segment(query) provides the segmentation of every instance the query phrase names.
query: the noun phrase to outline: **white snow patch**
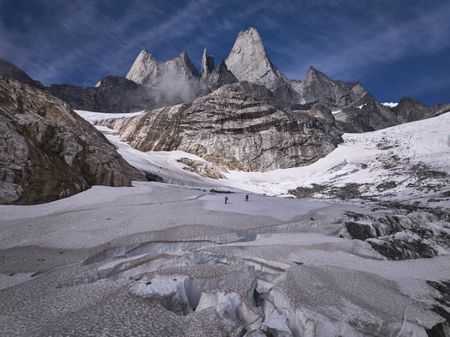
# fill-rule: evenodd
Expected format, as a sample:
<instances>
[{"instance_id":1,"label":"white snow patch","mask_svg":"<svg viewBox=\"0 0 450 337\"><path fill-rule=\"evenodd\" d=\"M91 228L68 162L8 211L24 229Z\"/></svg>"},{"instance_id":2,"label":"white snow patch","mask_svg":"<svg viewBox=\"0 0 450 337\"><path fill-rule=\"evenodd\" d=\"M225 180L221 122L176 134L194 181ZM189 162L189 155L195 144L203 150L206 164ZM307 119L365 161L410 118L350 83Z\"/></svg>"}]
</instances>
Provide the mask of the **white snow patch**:
<instances>
[{"instance_id":1,"label":"white snow patch","mask_svg":"<svg viewBox=\"0 0 450 337\"><path fill-rule=\"evenodd\" d=\"M146 113L145 112L145 111L134 112L128 113L112 113L96 112L80 110L74 110L77 114L92 124L102 120L109 119L113 119L138 116Z\"/></svg>"},{"instance_id":2,"label":"white snow patch","mask_svg":"<svg viewBox=\"0 0 450 337\"><path fill-rule=\"evenodd\" d=\"M392 108L396 107L398 104L399 103L393 102L383 102L382 105Z\"/></svg>"}]
</instances>

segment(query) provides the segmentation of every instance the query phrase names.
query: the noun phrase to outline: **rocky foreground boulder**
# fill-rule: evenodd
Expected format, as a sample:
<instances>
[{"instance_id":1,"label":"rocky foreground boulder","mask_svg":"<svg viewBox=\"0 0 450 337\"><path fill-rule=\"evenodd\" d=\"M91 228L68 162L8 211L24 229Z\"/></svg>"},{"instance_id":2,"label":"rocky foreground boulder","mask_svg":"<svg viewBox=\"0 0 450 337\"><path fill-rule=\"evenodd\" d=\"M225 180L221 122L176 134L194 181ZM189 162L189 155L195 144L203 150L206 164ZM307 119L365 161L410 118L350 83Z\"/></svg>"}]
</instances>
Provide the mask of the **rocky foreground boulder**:
<instances>
[{"instance_id":1,"label":"rocky foreground boulder","mask_svg":"<svg viewBox=\"0 0 450 337\"><path fill-rule=\"evenodd\" d=\"M225 85L212 93L193 102L154 110L144 115L122 119L107 120L101 123L118 131L122 139L141 151L163 151L180 150L195 154L209 161L231 169L262 171L306 165L315 161L332 151L342 139L332 119L314 117L306 113L294 111L282 105L266 87L246 82Z\"/></svg>"},{"instance_id":2,"label":"rocky foreground boulder","mask_svg":"<svg viewBox=\"0 0 450 337\"><path fill-rule=\"evenodd\" d=\"M132 180L143 180L143 176L123 159L103 135L87 122L74 113L64 102L37 88L5 77L0 78L0 204L14 203L23 204L46 202L69 196L87 189L93 185L130 186Z\"/></svg>"}]
</instances>

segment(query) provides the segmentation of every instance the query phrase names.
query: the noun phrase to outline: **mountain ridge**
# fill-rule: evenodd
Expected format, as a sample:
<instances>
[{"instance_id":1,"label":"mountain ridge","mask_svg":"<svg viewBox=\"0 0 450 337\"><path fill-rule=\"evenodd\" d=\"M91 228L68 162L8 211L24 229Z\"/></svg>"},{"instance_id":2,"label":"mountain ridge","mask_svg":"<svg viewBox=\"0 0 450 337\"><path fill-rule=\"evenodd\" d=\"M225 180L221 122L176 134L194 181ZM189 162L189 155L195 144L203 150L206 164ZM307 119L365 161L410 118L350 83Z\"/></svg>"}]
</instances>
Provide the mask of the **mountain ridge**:
<instances>
[{"instance_id":1,"label":"mountain ridge","mask_svg":"<svg viewBox=\"0 0 450 337\"><path fill-rule=\"evenodd\" d=\"M199 72L185 51L173 58L160 63L146 48L140 51L125 77L117 76L104 78L94 87L83 88L70 85L52 85L45 89L66 102L76 109L119 113L153 109L176 104L191 102L195 99L206 95L224 85L242 81L247 81L266 86L278 100L294 109L299 105L301 110L307 110L317 103L324 104L333 111L338 112L332 115L343 132L365 132L399 124L408 121L431 117L436 113L442 113L446 108L445 104L430 108L417 101L410 101L400 107L390 108L382 104L359 83L335 80L313 66L309 68L302 80L290 80L275 67L269 57L260 35L255 28L251 27L238 33L234 44L227 58L216 66L213 57L204 49ZM10 76L30 81L40 88L40 83L26 77L22 73L9 71Z\"/></svg>"}]
</instances>

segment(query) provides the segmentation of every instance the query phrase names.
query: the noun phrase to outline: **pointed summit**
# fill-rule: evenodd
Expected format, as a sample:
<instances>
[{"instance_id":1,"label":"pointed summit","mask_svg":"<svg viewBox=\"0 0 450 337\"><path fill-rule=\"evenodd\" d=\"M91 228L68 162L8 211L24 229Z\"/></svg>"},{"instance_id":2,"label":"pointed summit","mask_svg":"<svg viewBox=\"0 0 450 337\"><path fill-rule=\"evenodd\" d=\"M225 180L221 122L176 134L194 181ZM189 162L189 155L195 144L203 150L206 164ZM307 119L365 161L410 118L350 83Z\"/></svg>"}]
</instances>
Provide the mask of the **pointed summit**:
<instances>
[{"instance_id":1,"label":"pointed summit","mask_svg":"<svg viewBox=\"0 0 450 337\"><path fill-rule=\"evenodd\" d=\"M320 102L327 104L334 108L338 108L346 106L358 100L364 96L366 92L358 83L348 83L332 79L311 65L306 73L303 81L297 84L296 89L300 96L300 103L305 104Z\"/></svg>"},{"instance_id":2,"label":"pointed summit","mask_svg":"<svg viewBox=\"0 0 450 337\"><path fill-rule=\"evenodd\" d=\"M232 49L228 57L225 62L229 71L240 81L246 81L266 86L269 89L274 92L277 97L286 101L295 101L298 95L292 87L289 81L271 62L268 57L261 38L256 29L251 27L246 30L239 33Z\"/></svg>"},{"instance_id":3,"label":"pointed summit","mask_svg":"<svg viewBox=\"0 0 450 337\"><path fill-rule=\"evenodd\" d=\"M204 77L210 74L214 69L214 58L210 55L207 54L207 49L205 48L203 52L202 58L201 69L201 73L202 77Z\"/></svg>"},{"instance_id":4,"label":"pointed summit","mask_svg":"<svg viewBox=\"0 0 450 337\"><path fill-rule=\"evenodd\" d=\"M126 78L135 82L139 84L147 84L151 78L155 76L157 69L158 64L155 58L144 48L138 55L128 73L126 76Z\"/></svg>"},{"instance_id":5,"label":"pointed summit","mask_svg":"<svg viewBox=\"0 0 450 337\"><path fill-rule=\"evenodd\" d=\"M247 81L265 85L270 89L274 89L274 80L279 75L277 71L272 65L267 56L267 54L260 36L256 29L251 28L240 32L228 57L225 62L228 68L235 76L240 81Z\"/></svg>"},{"instance_id":6,"label":"pointed summit","mask_svg":"<svg viewBox=\"0 0 450 337\"><path fill-rule=\"evenodd\" d=\"M327 75L322 72L318 70L313 66L311 65L305 75L304 82L308 83L314 81L318 81L333 82L333 80L327 76Z\"/></svg>"}]
</instances>

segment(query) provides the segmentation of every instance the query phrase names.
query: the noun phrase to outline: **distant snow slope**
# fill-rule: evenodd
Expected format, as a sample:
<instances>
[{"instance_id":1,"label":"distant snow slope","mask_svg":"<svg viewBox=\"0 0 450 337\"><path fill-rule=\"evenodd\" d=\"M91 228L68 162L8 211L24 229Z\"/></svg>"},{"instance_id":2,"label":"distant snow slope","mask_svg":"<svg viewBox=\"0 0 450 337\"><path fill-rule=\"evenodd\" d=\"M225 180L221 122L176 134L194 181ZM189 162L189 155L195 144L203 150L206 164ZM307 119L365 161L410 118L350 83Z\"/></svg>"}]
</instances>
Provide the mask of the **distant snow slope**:
<instances>
[{"instance_id":1,"label":"distant snow slope","mask_svg":"<svg viewBox=\"0 0 450 337\"><path fill-rule=\"evenodd\" d=\"M445 190L450 183L450 179L447 174L450 170L450 112L433 118L404 124L373 132L343 135L344 142L327 156L308 166L264 172L248 172L238 171L224 172L226 179L215 180L202 177L195 173L187 171L185 165L176 161L184 157L204 162L202 158L181 151L165 152L142 152L132 148L121 140L115 131L101 126L96 127L104 132L110 141L117 146L120 154L133 165L143 170L162 175L169 181L174 182L228 186L257 193L272 195L288 195L289 191L299 187L310 188L319 185L319 189L312 191L311 197L326 197L331 195L330 189L344 187L352 183L363 196L384 196L404 198L413 198ZM98 119L129 116L133 114L108 114L77 111L80 115L93 123Z\"/></svg>"}]
</instances>

